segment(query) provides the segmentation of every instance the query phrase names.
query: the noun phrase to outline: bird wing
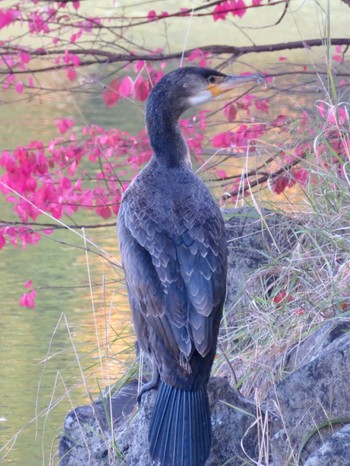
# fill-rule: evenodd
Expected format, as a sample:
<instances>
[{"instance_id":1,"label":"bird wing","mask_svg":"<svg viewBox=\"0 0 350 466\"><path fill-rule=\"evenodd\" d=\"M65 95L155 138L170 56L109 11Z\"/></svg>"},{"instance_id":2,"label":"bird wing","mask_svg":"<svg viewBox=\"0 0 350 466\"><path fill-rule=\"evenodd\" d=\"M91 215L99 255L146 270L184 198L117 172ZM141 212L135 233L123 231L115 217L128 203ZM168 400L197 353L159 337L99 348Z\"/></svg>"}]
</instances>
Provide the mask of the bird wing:
<instances>
[{"instance_id":1,"label":"bird wing","mask_svg":"<svg viewBox=\"0 0 350 466\"><path fill-rule=\"evenodd\" d=\"M215 314L221 312L226 290L226 241L223 220L209 193L197 193L197 195L205 194L202 206L191 190L186 197L161 209L157 208L158 202L154 200L150 204L147 197L129 195L124 201L119 217L119 237L128 287L134 312L140 312L175 358L179 359L179 351L188 359L195 349L204 357L216 343Z\"/></svg>"}]
</instances>

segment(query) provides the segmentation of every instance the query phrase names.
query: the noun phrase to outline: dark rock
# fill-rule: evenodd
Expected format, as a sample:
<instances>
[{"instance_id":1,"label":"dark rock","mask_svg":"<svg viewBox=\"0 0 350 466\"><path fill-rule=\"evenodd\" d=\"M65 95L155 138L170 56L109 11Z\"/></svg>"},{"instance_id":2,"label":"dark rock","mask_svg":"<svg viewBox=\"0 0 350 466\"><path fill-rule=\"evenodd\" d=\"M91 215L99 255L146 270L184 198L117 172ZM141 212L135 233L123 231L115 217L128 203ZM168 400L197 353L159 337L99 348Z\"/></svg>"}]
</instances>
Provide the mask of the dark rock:
<instances>
[{"instance_id":1,"label":"dark rock","mask_svg":"<svg viewBox=\"0 0 350 466\"><path fill-rule=\"evenodd\" d=\"M120 464L128 466L136 465L151 466L152 464L149 454L148 431L156 394L155 389L143 394L141 407L133 418L125 423L125 412L135 407L135 392L128 401L128 409L121 410L121 404L113 414L114 435L115 448L113 448L113 441L110 426L103 412L88 406L78 408L67 415L64 426L64 434L61 440L60 449L61 466L116 466ZM256 411L254 403L244 399L231 388L225 379L217 378L212 378L209 383L208 388L212 417L213 440L211 453L206 466L216 466L226 463L232 466L242 466L247 464L247 457L256 459L258 446L256 420ZM124 403L120 393L112 396L113 404ZM123 459L122 463L117 456L118 451Z\"/></svg>"},{"instance_id":2,"label":"dark rock","mask_svg":"<svg viewBox=\"0 0 350 466\"><path fill-rule=\"evenodd\" d=\"M212 416L212 423L213 437L211 454L205 466L217 466L225 463L231 466L239 466L247 464L247 455L254 460L257 456L257 429L255 425L256 417L255 404L239 396L229 385L225 379L219 378L212 378L208 385L209 398ZM124 455L124 464L128 466L135 465L152 466L148 451L148 428L157 391L153 390L142 396L142 402L139 412L131 422L123 435L118 436L117 446Z\"/></svg>"},{"instance_id":3,"label":"dark rock","mask_svg":"<svg viewBox=\"0 0 350 466\"><path fill-rule=\"evenodd\" d=\"M132 381L111 397L106 397L102 400L98 400L90 406L84 406L76 408L67 415L64 424L64 432L59 445L60 466L106 466L117 464L116 459L116 452L113 446L114 440L111 433L111 422L115 430L124 423L135 407L136 403L138 385L137 381Z\"/></svg>"},{"instance_id":4,"label":"dark rock","mask_svg":"<svg viewBox=\"0 0 350 466\"><path fill-rule=\"evenodd\" d=\"M340 329L347 329L347 321L336 326L326 324L309 337L310 343L306 340L302 345L310 349L309 356L302 360L307 363L293 372L278 384L270 393L270 407L273 403L273 410L279 414L279 420L272 423L270 443L273 462L278 466L303 463L310 455L321 446L324 441L332 435L334 431L342 427L344 420L348 424L350 417L350 332L343 333ZM314 358L312 353L311 341L317 342ZM339 335L337 339L332 339L332 335Z\"/></svg>"},{"instance_id":5,"label":"dark rock","mask_svg":"<svg viewBox=\"0 0 350 466\"><path fill-rule=\"evenodd\" d=\"M308 458L304 465L305 466L343 466L350 465L350 424L348 424L330 437L323 445Z\"/></svg>"},{"instance_id":6,"label":"dark rock","mask_svg":"<svg viewBox=\"0 0 350 466\"><path fill-rule=\"evenodd\" d=\"M214 466L226 464L232 466L241 466L249 464L248 458L256 460L258 456L258 443L256 419L256 408L254 403L242 397L235 391L230 386L225 379L219 378L212 378L209 383L208 390L212 416L212 425L213 437L211 454L205 466Z\"/></svg>"}]
</instances>

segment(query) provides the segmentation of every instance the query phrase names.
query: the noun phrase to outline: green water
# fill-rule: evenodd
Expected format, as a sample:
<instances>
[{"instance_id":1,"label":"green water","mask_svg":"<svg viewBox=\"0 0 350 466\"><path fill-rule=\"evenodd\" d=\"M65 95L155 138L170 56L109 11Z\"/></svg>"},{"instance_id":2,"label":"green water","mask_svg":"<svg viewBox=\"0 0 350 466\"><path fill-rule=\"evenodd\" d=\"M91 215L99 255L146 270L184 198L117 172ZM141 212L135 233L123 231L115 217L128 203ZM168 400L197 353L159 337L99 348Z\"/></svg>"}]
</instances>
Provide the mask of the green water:
<instances>
[{"instance_id":1,"label":"green water","mask_svg":"<svg viewBox=\"0 0 350 466\"><path fill-rule=\"evenodd\" d=\"M120 269L98 254L88 253L88 262L85 255L83 238L68 231L60 231L45 238L35 247L29 246L25 251L9 246L0 251L0 349L1 353L0 374L0 445L6 445L0 453L0 462L20 466L32 466L56 464L57 438L61 431L65 414L76 405L88 403L88 393L97 394L99 385L108 385L124 372L128 359L128 349L133 340L124 287L119 281L122 277ZM1 149L11 148L37 138L47 140L57 133L52 121L59 117L73 116L79 126L94 123L107 127L117 127L135 133L143 127L142 105L137 106L124 102L107 111L103 106L99 79L104 77L111 68L83 69L84 77L92 75L98 78L86 88L86 93L78 96L73 93L53 93L40 100L28 102L18 101L18 95L5 94L9 103L0 107ZM271 8L269 15L256 17L250 16L242 22L213 23L211 19L197 21L189 19L173 21L168 29L169 47L172 51L181 50L185 42L190 46L206 43L249 45L251 41L234 25L257 26L272 23L278 19L281 9ZM244 30L258 43L298 40L301 33L303 38L320 37L320 16L316 15L313 2L294 2L288 13L288 22L278 26L271 35L264 30ZM119 261L114 227L87 231L88 239L98 245L109 260ZM350 9L339 2L332 14L338 37L347 36L350 29ZM24 283L31 279L38 292L35 309L31 310L18 306ZM141 31L149 44L166 45L164 28L151 25ZM99 2L99 7L92 1L82 2L84 10L103 12L107 15L120 11L107 0ZM268 54L244 60L257 67L267 69L274 60ZM174 10L174 5L189 6L187 2L155 2L156 10ZM309 62L310 50L292 52L291 60ZM8 205L0 200L0 219L13 219ZM96 223L96 217L83 215L77 220L87 223ZM293 96L282 106L291 108L298 103ZM45 78L51 86L62 79L58 76ZM237 64L232 68L239 72L241 64ZM147 4L142 9L147 11L152 6ZM144 12L137 6L139 15Z\"/></svg>"}]
</instances>

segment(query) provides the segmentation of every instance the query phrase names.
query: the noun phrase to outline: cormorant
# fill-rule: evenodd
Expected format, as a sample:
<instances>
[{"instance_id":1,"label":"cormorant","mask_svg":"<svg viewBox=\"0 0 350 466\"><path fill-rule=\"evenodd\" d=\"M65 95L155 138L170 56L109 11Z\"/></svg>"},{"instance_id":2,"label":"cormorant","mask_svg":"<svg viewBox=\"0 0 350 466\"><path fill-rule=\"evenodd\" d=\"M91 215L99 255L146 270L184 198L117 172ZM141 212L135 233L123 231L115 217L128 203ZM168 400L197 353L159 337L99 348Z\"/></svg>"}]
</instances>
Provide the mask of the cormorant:
<instances>
[{"instance_id":1,"label":"cormorant","mask_svg":"<svg viewBox=\"0 0 350 466\"><path fill-rule=\"evenodd\" d=\"M151 146L154 152L150 161L132 182L124 194L118 218L118 236L136 335L140 346L154 360L154 379L141 390L153 388L160 382L149 431L150 455L163 466L202 466L208 457L211 443L211 422L207 391L207 385L216 350L218 332L226 293L227 248L224 223L220 211L206 186L192 171L189 151L178 124L179 116L192 106L204 103L243 82L263 80L260 75L240 76L229 76L212 69L196 67L184 67L168 73L155 85L148 98L146 110L146 122Z\"/></svg>"}]
</instances>

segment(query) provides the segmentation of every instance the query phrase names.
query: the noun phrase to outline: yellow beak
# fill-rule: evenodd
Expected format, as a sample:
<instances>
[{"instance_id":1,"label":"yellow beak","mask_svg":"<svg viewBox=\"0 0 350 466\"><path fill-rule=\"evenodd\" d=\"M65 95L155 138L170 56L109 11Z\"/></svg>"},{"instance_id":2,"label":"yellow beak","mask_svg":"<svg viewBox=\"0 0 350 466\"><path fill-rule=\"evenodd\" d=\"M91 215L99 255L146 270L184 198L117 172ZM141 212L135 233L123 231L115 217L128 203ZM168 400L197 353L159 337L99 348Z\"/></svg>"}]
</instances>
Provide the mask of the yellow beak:
<instances>
[{"instance_id":1,"label":"yellow beak","mask_svg":"<svg viewBox=\"0 0 350 466\"><path fill-rule=\"evenodd\" d=\"M252 74L250 75L239 76L231 75L225 76L215 83L212 83L208 85L207 89L211 94L214 98L242 84L251 82L260 83L266 83L266 80L264 76L260 74Z\"/></svg>"}]
</instances>

